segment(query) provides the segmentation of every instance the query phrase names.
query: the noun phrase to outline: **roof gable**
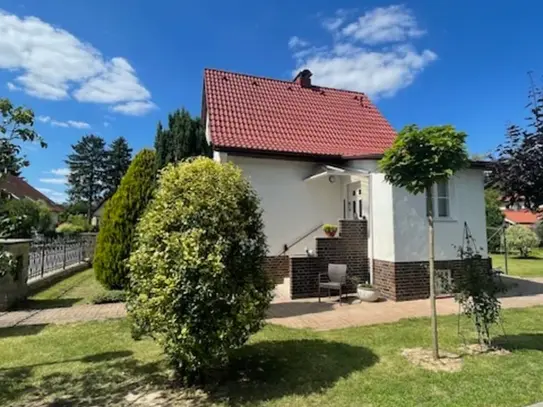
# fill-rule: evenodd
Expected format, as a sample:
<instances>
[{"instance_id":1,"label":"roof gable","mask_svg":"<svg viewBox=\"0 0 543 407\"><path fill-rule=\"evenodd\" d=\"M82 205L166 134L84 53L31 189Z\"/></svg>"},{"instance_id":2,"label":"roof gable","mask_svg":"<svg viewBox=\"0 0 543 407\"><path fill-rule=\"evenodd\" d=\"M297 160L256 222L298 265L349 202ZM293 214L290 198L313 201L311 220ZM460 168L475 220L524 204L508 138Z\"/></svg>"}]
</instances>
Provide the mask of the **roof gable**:
<instances>
[{"instance_id":1,"label":"roof gable","mask_svg":"<svg viewBox=\"0 0 543 407\"><path fill-rule=\"evenodd\" d=\"M298 83L209 69L205 69L204 78L204 90L205 106L209 119L209 129L214 148L218 150L253 150L284 153L292 153L342 157L381 154L392 145L396 132L365 94L361 93L316 86L305 87Z\"/></svg>"},{"instance_id":2,"label":"roof gable","mask_svg":"<svg viewBox=\"0 0 543 407\"><path fill-rule=\"evenodd\" d=\"M57 204L42 193L33 187L21 178L10 174L9 173L0 184L0 190L3 190L13 195L18 198L28 198L35 201L44 201L52 211L59 212L63 210L62 206Z\"/></svg>"}]
</instances>

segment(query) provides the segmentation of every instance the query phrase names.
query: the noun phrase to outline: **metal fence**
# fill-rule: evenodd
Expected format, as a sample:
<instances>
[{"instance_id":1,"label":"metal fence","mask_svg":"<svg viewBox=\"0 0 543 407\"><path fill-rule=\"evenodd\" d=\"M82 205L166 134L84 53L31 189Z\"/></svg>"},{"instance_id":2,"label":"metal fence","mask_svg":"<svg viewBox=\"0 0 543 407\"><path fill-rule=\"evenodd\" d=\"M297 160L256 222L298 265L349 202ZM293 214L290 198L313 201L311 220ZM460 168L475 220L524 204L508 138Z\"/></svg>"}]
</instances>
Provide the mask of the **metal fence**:
<instances>
[{"instance_id":1,"label":"metal fence","mask_svg":"<svg viewBox=\"0 0 543 407\"><path fill-rule=\"evenodd\" d=\"M94 250L96 238L96 234L85 234L67 237L61 237L53 239L42 239L33 241L30 246L30 252L28 280L42 278L54 272L85 261L91 261L94 254Z\"/></svg>"}]
</instances>

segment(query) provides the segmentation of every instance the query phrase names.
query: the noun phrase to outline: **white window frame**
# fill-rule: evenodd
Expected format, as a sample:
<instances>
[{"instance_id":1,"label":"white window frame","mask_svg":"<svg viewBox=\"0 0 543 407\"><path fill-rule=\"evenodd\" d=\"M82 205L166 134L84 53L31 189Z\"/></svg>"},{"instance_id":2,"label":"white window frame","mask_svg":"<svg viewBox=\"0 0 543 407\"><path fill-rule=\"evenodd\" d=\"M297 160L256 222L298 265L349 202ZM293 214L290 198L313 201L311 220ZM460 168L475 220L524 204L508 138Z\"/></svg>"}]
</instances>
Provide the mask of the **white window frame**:
<instances>
[{"instance_id":1,"label":"white window frame","mask_svg":"<svg viewBox=\"0 0 543 407\"><path fill-rule=\"evenodd\" d=\"M434 219L437 221L455 221L454 212L454 201L453 197L454 193L454 186L452 179L446 180L447 186L448 216L439 216L439 200L445 198L438 196L438 184L433 185L433 195L432 197L434 209Z\"/></svg>"}]
</instances>

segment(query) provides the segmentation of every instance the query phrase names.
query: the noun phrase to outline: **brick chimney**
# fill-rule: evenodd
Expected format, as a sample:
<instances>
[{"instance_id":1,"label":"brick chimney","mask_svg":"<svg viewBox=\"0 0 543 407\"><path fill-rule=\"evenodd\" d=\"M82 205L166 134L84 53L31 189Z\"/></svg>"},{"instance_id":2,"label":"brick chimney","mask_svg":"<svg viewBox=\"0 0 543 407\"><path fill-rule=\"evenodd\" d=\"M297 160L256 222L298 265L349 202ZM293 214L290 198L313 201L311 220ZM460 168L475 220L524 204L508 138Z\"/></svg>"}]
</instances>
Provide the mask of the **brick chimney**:
<instances>
[{"instance_id":1,"label":"brick chimney","mask_svg":"<svg viewBox=\"0 0 543 407\"><path fill-rule=\"evenodd\" d=\"M293 81L294 82L300 84L301 87L306 88L311 88L311 79L312 73L309 69L304 69L297 74Z\"/></svg>"}]
</instances>

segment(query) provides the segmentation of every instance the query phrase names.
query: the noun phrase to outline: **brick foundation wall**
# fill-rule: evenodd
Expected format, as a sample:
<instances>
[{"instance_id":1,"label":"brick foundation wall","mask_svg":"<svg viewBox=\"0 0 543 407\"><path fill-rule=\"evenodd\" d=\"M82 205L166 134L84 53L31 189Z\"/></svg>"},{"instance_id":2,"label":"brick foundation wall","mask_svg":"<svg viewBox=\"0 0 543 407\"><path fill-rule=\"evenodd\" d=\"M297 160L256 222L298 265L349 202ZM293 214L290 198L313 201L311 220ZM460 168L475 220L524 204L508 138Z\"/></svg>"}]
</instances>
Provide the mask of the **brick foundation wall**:
<instances>
[{"instance_id":1,"label":"brick foundation wall","mask_svg":"<svg viewBox=\"0 0 543 407\"><path fill-rule=\"evenodd\" d=\"M264 270L267 275L272 279L275 284L279 284L283 282L284 278L289 277L290 269L290 262L288 256L269 256L265 258L264 266Z\"/></svg>"},{"instance_id":2,"label":"brick foundation wall","mask_svg":"<svg viewBox=\"0 0 543 407\"><path fill-rule=\"evenodd\" d=\"M380 291L383 297L396 301L401 301L419 299L424 299L429 297L429 281L428 262L391 262L379 260L373 260L373 266L374 284ZM435 270L445 269L451 270L452 278L458 278L462 270L462 260L435 261ZM482 259L483 264L487 267L491 267L491 259Z\"/></svg>"},{"instance_id":3,"label":"brick foundation wall","mask_svg":"<svg viewBox=\"0 0 543 407\"><path fill-rule=\"evenodd\" d=\"M348 276L357 276L363 281L369 281L369 274L367 220L339 220L339 237L316 237L316 256L312 257L304 256L290 258L291 298L305 298L318 296L318 281L319 273L326 273L329 263L346 264ZM355 292L355 287L349 280L345 292Z\"/></svg>"},{"instance_id":4,"label":"brick foundation wall","mask_svg":"<svg viewBox=\"0 0 543 407\"><path fill-rule=\"evenodd\" d=\"M318 295L318 279L319 273L323 272L323 263L321 258L309 256L294 256L290 258L290 291L292 299L314 297Z\"/></svg>"}]
</instances>

